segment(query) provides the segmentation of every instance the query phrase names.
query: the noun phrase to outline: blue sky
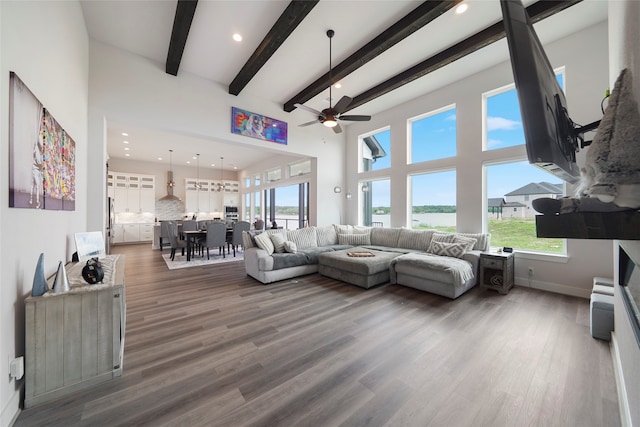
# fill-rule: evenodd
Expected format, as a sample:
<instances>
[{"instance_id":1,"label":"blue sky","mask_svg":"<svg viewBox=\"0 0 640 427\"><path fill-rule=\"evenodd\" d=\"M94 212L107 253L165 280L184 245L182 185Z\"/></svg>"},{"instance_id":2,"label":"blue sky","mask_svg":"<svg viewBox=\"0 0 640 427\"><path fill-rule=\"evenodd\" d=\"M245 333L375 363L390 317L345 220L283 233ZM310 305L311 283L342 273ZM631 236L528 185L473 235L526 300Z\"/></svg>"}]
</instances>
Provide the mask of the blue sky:
<instances>
[{"instance_id":1,"label":"blue sky","mask_svg":"<svg viewBox=\"0 0 640 427\"><path fill-rule=\"evenodd\" d=\"M411 150L411 162L424 162L456 155L456 110L452 108L414 121L411 126L412 141ZM487 98L487 150L500 149L526 143L525 142L516 89L512 89ZM531 182L541 182L562 183L560 179L525 161L522 162L488 166L487 171L488 198L500 197ZM412 202L413 206L432 205L455 205L456 184L455 171L449 171L411 177L412 193ZM372 181L373 206L390 206L390 184L388 180ZM280 189L276 197L279 205L297 205L297 186ZM386 153L390 153L391 130L385 130L374 135ZM373 162L372 170L379 170L389 168L391 164L390 154ZM558 82L563 87L563 74L558 74Z\"/></svg>"}]
</instances>

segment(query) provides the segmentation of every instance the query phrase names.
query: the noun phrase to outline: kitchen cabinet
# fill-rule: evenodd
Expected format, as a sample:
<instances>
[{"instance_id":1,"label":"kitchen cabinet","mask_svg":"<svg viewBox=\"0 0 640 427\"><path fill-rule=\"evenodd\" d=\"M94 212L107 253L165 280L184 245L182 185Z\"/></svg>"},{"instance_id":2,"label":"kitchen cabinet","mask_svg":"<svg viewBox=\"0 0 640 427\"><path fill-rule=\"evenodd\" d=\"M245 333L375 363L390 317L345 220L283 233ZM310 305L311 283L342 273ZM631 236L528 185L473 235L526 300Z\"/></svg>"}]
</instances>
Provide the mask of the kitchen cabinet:
<instances>
[{"instance_id":1,"label":"kitchen cabinet","mask_svg":"<svg viewBox=\"0 0 640 427\"><path fill-rule=\"evenodd\" d=\"M123 224L124 230L124 243L139 242L140 240L140 224L135 223L131 224Z\"/></svg>"},{"instance_id":2,"label":"kitchen cabinet","mask_svg":"<svg viewBox=\"0 0 640 427\"><path fill-rule=\"evenodd\" d=\"M199 190L196 186L197 179L188 177L185 181L185 206L187 212L223 212L224 206L238 206L240 201L239 198L239 181L224 181L225 191L218 191L219 185L222 181L214 180L200 180L201 187Z\"/></svg>"},{"instance_id":3,"label":"kitchen cabinet","mask_svg":"<svg viewBox=\"0 0 640 427\"><path fill-rule=\"evenodd\" d=\"M114 209L116 213L122 213L126 212L130 213L155 212L155 176L115 172L110 172L108 176L108 193L114 200Z\"/></svg>"}]
</instances>

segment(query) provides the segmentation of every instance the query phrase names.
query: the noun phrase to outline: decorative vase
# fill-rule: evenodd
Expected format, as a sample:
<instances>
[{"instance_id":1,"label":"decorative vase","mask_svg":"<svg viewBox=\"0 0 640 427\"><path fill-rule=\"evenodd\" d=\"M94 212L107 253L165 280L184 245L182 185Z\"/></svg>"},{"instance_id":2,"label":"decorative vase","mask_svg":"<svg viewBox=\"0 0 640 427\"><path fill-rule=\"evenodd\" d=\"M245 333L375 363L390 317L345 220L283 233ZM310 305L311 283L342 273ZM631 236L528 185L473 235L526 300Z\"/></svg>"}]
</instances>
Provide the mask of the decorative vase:
<instances>
[{"instance_id":1,"label":"decorative vase","mask_svg":"<svg viewBox=\"0 0 640 427\"><path fill-rule=\"evenodd\" d=\"M44 273L44 253L41 253L38 260L35 271L32 288L31 296L40 296L48 291L48 285Z\"/></svg>"},{"instance_id":2,"label":"decorative vase","mask_svg":"<svg viewBox=\"0 0 640 427\"><path fill-rule=\"evenodd\" d=\"M53 285L53 293L60 293L67 292L70 290L70 286L68 280L65 268L62 261L60 261L56 274Z\"/></svg>"}]
</instances>

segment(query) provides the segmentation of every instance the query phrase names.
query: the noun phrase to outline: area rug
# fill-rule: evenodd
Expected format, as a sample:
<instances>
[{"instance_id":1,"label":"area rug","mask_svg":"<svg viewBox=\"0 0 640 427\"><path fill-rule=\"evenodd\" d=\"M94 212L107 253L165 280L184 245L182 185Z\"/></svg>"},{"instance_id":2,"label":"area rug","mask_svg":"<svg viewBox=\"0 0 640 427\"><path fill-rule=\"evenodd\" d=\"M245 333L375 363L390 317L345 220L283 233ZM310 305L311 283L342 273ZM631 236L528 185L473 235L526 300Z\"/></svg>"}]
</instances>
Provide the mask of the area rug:
<instances>
[{"instance_id":1,"label":"area rug","mask_svg":"<svg viewBox=\"0 0 640 427\"><path fill-rule=\"evenodd\" d=\"M196 256L191 258L191 260L187 262L186 257L181 255L179 250L177 250L173 262L170 258L170 253L161 254L169 270L193 267L199 267L225 263L230 262L243 261L243 252L237 250L234 258L233 253L227 254L225 258L217 254L217 249L214 256L214 250L211 251L210 260L207 260L206 253L204 257Z\"/></svg>"}]
</instances>

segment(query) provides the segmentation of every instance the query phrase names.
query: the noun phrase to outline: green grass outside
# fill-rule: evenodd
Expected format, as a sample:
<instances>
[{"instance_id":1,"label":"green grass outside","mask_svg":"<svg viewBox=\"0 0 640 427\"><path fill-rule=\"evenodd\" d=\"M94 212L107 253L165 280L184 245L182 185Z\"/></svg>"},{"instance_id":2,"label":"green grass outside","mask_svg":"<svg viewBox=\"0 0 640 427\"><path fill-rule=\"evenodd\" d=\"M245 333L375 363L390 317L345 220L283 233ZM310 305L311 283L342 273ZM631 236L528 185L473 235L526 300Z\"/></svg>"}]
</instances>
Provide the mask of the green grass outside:
<instances>
[{"instance_id":1,"label":"green grass outside","mask_svg":"<svg viewBox=\"0 0 640 427\"><path fill-rule=\"evenodd\" d=\"M517 249L523 249L542 252L559 253L563 253L563 239L545 238L536 238L535 219L525 219L509 218L507 219L490 219L489 224L488 231L491 235L491 245L497 247L511 247ZM455 227L432 226L422 223L414 227L414 229L435 229L447 232L456 232Z\"/></svg>"}]
</instances>

